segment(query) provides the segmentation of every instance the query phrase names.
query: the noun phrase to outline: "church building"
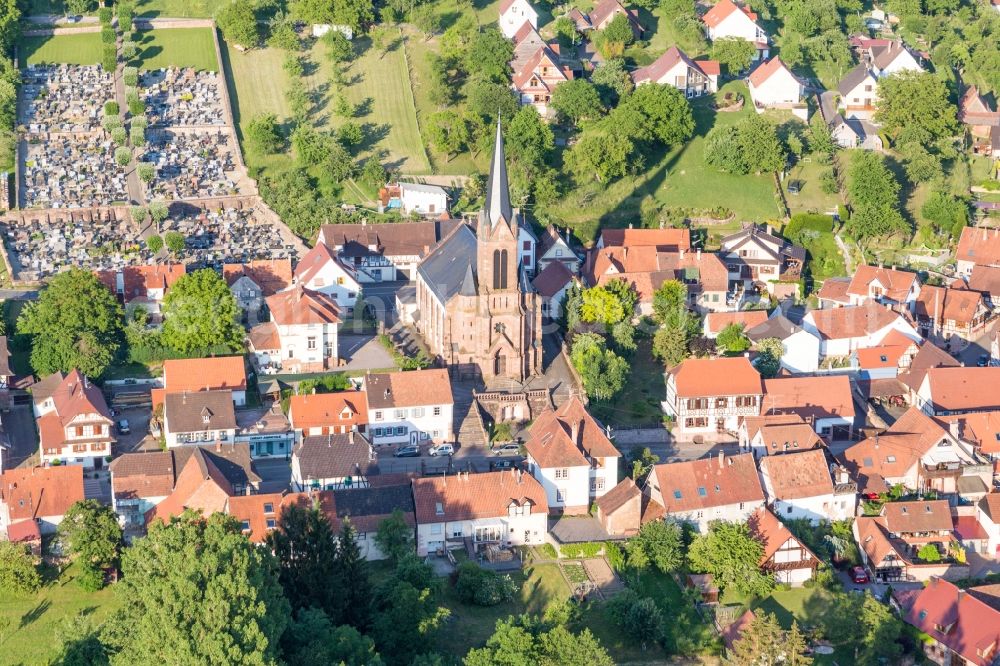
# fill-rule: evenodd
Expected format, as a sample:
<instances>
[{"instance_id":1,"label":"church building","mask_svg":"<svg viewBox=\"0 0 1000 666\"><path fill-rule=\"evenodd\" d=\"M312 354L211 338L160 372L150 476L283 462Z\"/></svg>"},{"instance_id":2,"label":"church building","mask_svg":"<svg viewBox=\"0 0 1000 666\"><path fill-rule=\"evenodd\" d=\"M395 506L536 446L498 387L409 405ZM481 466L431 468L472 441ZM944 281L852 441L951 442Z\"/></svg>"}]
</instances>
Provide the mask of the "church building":
<instances>
[{"instance_id":1,"label":"church building","mask_svg":"<svg viewBox=\"0 0 1000 666\"><path fill-rule=\"evenodd\" d=\"M417 326L431 351L446 363L454 374L461 376L479 375L485 381L502 378L522 381L541 372L542 345L541 312L538 297L520 260L519 233L525 222L520 212L511 206L501 126L498 119L495 145L484 208L475 222L458 225L419 265L416 278Z\"/></svg>"}]
</instances>

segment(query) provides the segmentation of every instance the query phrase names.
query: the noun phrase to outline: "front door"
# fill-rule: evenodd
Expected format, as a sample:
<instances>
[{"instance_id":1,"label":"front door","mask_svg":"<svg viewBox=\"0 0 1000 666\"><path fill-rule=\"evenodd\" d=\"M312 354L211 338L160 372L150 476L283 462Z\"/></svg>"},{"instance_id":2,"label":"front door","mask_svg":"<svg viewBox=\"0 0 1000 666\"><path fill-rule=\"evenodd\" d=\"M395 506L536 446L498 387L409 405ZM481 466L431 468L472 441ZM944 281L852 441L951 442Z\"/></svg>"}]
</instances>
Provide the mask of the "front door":
<instances>
[{"instance_id":1,"label":"front door","mask_svg":"<svg viewBox=\"0 0 1000 666\"><path fill-rule=\"evenodd\" d=\"M410 444L413 445L417 445L418 443L418 432L416 431L411 431L410 434Z\"/></svg>"}]
</instances>

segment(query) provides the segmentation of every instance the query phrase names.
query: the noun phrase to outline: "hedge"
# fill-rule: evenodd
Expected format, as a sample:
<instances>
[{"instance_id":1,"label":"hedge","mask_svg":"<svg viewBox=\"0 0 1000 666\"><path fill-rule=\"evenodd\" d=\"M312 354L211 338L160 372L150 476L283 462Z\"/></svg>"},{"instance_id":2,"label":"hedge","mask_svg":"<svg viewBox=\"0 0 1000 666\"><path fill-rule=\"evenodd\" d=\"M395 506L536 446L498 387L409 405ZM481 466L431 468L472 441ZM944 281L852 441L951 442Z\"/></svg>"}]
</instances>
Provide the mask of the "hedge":
<instances>
[{"instance_id":1,"label":"hedge","mask_svg":"<svg viewBox=\"0 0 1000 666\"><path fill-rule=\"evenodd\" d=\"M792 216L784 231L785 237L792 239L796 237L804 230L810 230L822 233L828 233L833 231L833 219L830 215L817 214L799 213Z\"/></svg>"},{"instance_id":2,"label":"hedge","mask_svg":"<svg viewBox=\"0 0 1000 666\"><path fill-rule=\"evenodd\" d=\"M583 558L590 558L600 555L605 545L600 542L585 542L576 544L568 544L560 546L560 552L563 557L572 559Z\"/></svg>"}]
</instances>

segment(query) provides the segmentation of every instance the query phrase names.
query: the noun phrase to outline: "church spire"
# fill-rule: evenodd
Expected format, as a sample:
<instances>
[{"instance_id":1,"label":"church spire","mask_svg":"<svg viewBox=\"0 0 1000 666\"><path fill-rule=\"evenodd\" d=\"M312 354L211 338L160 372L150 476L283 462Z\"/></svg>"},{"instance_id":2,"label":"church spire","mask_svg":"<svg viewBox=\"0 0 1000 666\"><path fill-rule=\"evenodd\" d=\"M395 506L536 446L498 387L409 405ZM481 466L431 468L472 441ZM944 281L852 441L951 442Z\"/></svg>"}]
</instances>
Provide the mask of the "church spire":
<instances>
[{"instance_id":1,"label":"church spire","mask_svg":"<svg viewBox=\"0 0 1000 666\"><path fill-rule=\"evenodd\" d=\"M490 226L496 225L502 218L508 224L513 221L513 217L506 166L504 145L500 118L498 113L495 143L488 184L485 206L486 219Z\"/></svg>"}]
</instances>

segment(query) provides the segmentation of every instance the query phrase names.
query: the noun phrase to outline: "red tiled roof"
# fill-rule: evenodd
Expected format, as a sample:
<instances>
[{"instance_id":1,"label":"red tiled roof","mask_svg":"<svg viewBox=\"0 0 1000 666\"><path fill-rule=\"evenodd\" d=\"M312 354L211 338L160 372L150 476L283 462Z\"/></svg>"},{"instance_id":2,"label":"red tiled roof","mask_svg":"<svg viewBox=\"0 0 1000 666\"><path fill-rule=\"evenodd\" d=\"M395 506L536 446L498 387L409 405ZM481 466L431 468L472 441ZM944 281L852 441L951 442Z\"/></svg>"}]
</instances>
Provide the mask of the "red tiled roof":
<instances>
[{"instance_id":1,"label":"red tiled roof","mask_svg":"<svg viewBox=\"0 0 1000 666\"><path fill-rule=\"evenodd\" d=\"M774 497L781 500L791 500L817 496L832 493L834 489L832 480L824 452L820 448L781 455L768 455L760 461L761 472L770 482L771 491Z\"/></svg>"},{"instance_id":2,"label":"red tiled roof","mask_svg":"<svg viewBox=\"0 0 1000 666\"><path fill-rule=\"evenodd\" d=\"M937 422L915 407L911 407L886 431L875 437L869 437L846 449L843 456L849 470L855 475L876 476L886 479L902 478L925 455L940 443L949 434Z\"/></svg>"},{"instance_id":3,"label":"red tiled roof","mask_svg":"<svg viewBox=\"0 0 1000 666\"><path fill-rule=\"evenodd\" d=\"M959 437L976 445L982 454L993 455L1000 454L1000 411L986 411L982 412L975 412L958 415L952 415L937 417L938 420L946 424L957 423Z\"/></svg>"},{"instance_id":4,"label":"red tiled roof","mask_svg":"<svg viewBox=\"0 0 1000 666\"><path fill-rule=\"evenodd\" d=\"M187 359L171 359L164 362L163 370L165 389L167 393L178 393L188 391L215 390L246 390L247 382L244 357L240 355Z\"/></svg>"},{"instance_id":5,"label":"red tiled roof","mask_svg":"<svg viewBox=\"0 0 1000 666\"><path fill-rule=\"evenodd\" d=\"M339 317L340 311L335 299L321 292L314 291L302 286L297 286L291 289L273 295L267 298L266 302L273 322L279 326L314 324L337 324L341 321Z\"/></svg>"},{"instance_id":6,"label":"red tiled roof","mask_svg":"<svg viewBox=\"0 0 1000 666\"><path fill-rule=\"evenodd\" d=\"M976 516L953 516L953 530L960 540L964 541L973 540L983 540L988 539L988 535Z\"/></svg>"},{"instance_id":7,"label":"red tiled roof","mask_svg":"<svg viewBox=\"0 0 1000 666\"><path fill-rule=\"evenodd\" d=\"M1000 409L1000 390L982 390L986 387L1000 387L1000 367L943 367L929 369L925 380L929 383L931 401L936 411L980 411Z\"/></svg>"},{"instance_id":8,"label":"red tiled roof","mask_svg":"<svg viewBox=\"0 0 1000 666\"><path fill-rule=\"evenodd\" d=\"M653 471L662 496L665 510L669 514L729 505L745 502L764 501L764 494L752 453L733 456L721 456L690 461L655 465Z\"/></svg>"},{"instance_id":9,"label":"red tiled roof","mask_svg":"<svg viewBox=\"0 0 1000 666\"><path fill-rule=\"evenodd\" d=\"M464 473L453 476L419 478L412 481L416 520L418 524L425 524L507 516L512 503L520 507L529 506L529 513L548 513L546 494L543 488L531 475L515 470L472 474Z\"/></svg>"},{"instance_id":10,"label":"red tiled roof","mask_svg":"<svg viewBox=\"0 0 1000 666\"><path fill-rule=\"evenodd\" d=\"M39 524L34 520L27 519L9 524L6 529L8 542L16 543L29 543L41 540L41 534Z\"/></svg>"},{"instance_id":11,"label":"red tiled roof","mask_svg":"<svg viewBox=\"0 0 1000 666\"><path fill-rule=\"evenodd\" d=\"M855 338L873 334L888 326L899 318L898 314L872 301L868 301L864 305L851 307L844 307L821 310L813 310L806 316L812 319L816 329L823 339L840 339Z\"/></svg>"},{"instance_id":12,"label":"red tiled roof","mask_svg":"<svg viewBox=\"0 0 1000 666\"><path fill-rule=\"evenodd\" d=\"M651 64L635 70L632 75L633 80L637 83L652 81L656 82L675 68L678 63L683 62L686 66L707 76L719 74L719 63L715 61L696 61L691 59L680 49L676 46L672 46ZM633 230L637 231L658 231L656 230Z\"/></svg>"},{"instance_id":13,"label":"red tiled roof","mask_svg":"<svg viewBox=\"0 0 1000 666\"><path fill-rule=\"evenodd\" d=\"M743 11L751 20L755 20L755 16L752 16L750 12L738 6L731 0L720 0L701 18L710 29L716 27L720 24L730 15L736 11Z\"/></svg>"},{"instance_id":14,"label":"red tiled roof","mask_svg":"<svg viewBox=\"0 0 1000 666\"><path fill-rule=\"evenodd\" d=\"M993 229L970 227L965 227L962 231L956 253L957 260L971 262L978 265L1000 266L1000 229Z\"/></svg>"},{"instance_id":15,"label":"red tiled roof","mask_svg":"<svg viewBox=\"0 0 1000 666\"><path fill-rule=\"evenodd\" d=\"M305 284L312 280L327 264L331 263L343 266L342 265L335 252L324 243L317 243L298 263L295 268L293 275L297 283L301 284Z\"/></svg>"},{"instance_id":16,"label":"red tiled roof","mask_svg":"<svg viewBox=\"0 0 1000 666\"><path fill-rule=\"evenodd\" d=\"M817 293L817 297L821 300L828 300L833 302L846 304L850 302L848 295L848 291L852 282L847 279L835 278L831 278L824 281L821 288Z\"/></svg>"},{"instance_id":17,"label":"red tiled roof","mask_svg":"<svg viewBox=\"0 0 1000 666\"><path fill-rule=\"evenodd\" d=\"M168 497L147 512L146 517L147 524L157 519L167 522L171 517L180 515L187 509L195 509L206 517L215 512L224 512L232 487L220 469L199 449L190 456L178 475L173 491Z\"/></svg>"},{"instance_id":18,"label":"red tiled roof","mask_svg":"<svg viewBox=\"0 0 1000 666\"><path fill-rule=\"evenodd\" d=\"M805 543L797 539L779 519L767 507L760 507L749 517L748 522L752 535L764 546L764 552L759 565L764 566L789 539L793 539L812 556L814 561L818 562L816 555L807 547Z\"/></svg>"},{"instance_id":19,"label":"red tiled roof","mask_svg":"<svg viewBox=\"0 0 1000 666\"><path fill-rule=\"evenodd\" d=\"M14 521L64 515L72 504L85 499L83 481L83 467L77 466L65 465L61 466L11 469L0 475L0 499L7 505L10 521Z\"/></svg>"},{"instance_id":20,"label":"red tiled roof","mask_svg":"<svg viewBox=\"0 0 1000 666\"><path fill-rule=\"evenodd\" d=\"M920 500L913 501L889 502L883 505L881 516L885 518L885 524L890 533L896 534L951 531L953 524L948 500Z\"/></svg>"},{"instance_id":21,"label":"red tiled roof","mask_svg":"<svg viewBox=\"0 0 1000 666\"><path fill-rule=\"evenodd\" d=\"M269 351L280 350L281 347L280 338L277 327L273 321L270 321L255 325L249 332L248 337L250 348L254 351Z\"/></svg>"},{"instance_id":22,"label":"red tiled roof","mask_svg":"<svg viewBox=\"0 0 1000 666\"><path fill-rule=\"evenodd\" d=\"M556 410L549 408L542 412L535 420L531 427L525 446L529 456L542 468L582 466L589 466L588 458L593 459L619 457L620 453L608 439L601 425L589 414L581 401L576 397L572 397Z\"/></svg>"},{"instance_id":23,"label":"red tiled roof","mask_svg":"<svg viewBox=\"0 0 1000 666\"><path fill-rule=\"evenodd\" d=\"M1000 649L1000 612L949 582L935 577L921 591L904 617L905 621L956 653L969 663L978 666L989 666L994 663Z\"/></svg>"},{"instance_id":24,"label":"red tiled roof","mask_svg":"<svg viewBox=\"0 0 1000 666\"><path fill-rule=\"evenodd\" d=\"M341 391L332 393L291 396L289 407L289 416L293 429L306 429L319 427L362 426L368 424L368 406L366 391Z\"/></svg>"},{"instance_id":25,"label":"red tiled roof","mask_svg":"<svg viewBox=\"0 0 1000 666\"><path fill-rule=\"evenodd\" d=\"M686 228L640 229L628 228L626 229L603 229L601 233L601 240L604 247L616 246L633 248L649 246L656 247L662 250L690 250L690 231Z\"/></svg>"},{"instance_id":26,"label":"red tiled roof","mask_svg":"<svg viewBox=\"0 0 1000 666\"><path fill-rule=\"evenodd\" d=\"M262 543L268 532L277 527L284 507L297 505L307 509L312 503L312 499L308 493L294 493L283 492L275 493L228 497L225 511L242 523L249 523L249 530L242 530L252 543ZM272 528L268 526L268 520L274 521Z\"/></svg>"},{"instance_id":27,"label":"red tiled roof","mask_svg":"<svg viewBox=\"0 0 1000 666\"><path fill-rule=\"evenodd\" d=\"M239 264L228 263L223 265L223 276L229 286L233 285L239 278L245 276L249 278L260 287L263 296L270 296L289 287L292 283L292 268L290 259L265 259L263 260L253 260L247 263Z\"/></svg>"},{"instance_id":28,"label":"red tiled roof","mask_svg":"<svg viewBox=\"0 0 1000 666\"><path fill-rule=\"evenodd\" d=\"M759 64L750 74L748 78L753 87L758 87L765 83L768 79L779 71L784 70L792 74L786 65L781 61L780 57L772 57L769 61Z\"/></svg>"},{"instance_id":29,"label":"red tiled roof","mask_svg":"<svg viewBox=\"0 0 1000 666\"><path fill-rule=\"evenodd\" d=\"M725 396L734 395L761 395L763 391L760 375L745 356L737 357L707 358L689 358L668 371L675 379L678 398Z\"/></svg>"},{"instance_id":30,"label":"red tiled roof","mask_svg":"<svg viewBox=\"0 0 1000 666\"><path fill-rule=\"evenodd\" d=\"M768 320L768 312L765 310L747 310L749 311L725 312L711 312L706 315L707 328L710 333L718 334L729 325L733 323L742 324L745 331Z\"/></svg>"},{"instance_id":31,"label":"red tiled roof","mask_svg":"<svg viewBox=\"0 0 1000 666\"><path fill-rule=\"evenodd\" d=\"M847 290L849 294L867 297L869 293L868 288L871 282L876 281L883 287L885 296L898 302L902 302L918 278L916 273L878 266L862 265L857 267Z\"/></svg>"},{"instance_id":32,"label":"red tiled roof","mask_svg":"<svg viewBox=\"0 0 1000 666\"><path fill-rule=\"evenodd\" d=\"M921 290L915 304L915 313L917 317L930 319L940 324L947 320L951 320L961 324L969 324L986 309L983 295L977 291L962 289L951 289L937 286L925 285Z\"/></svg>"},{"instance_id":33,"label":"red tiled roof","mask_svg":"<svg viewBox=\"0 0 1000 666\"><path fill-rule=\"evenodd\" d=\"M550 298L556 294L575 278L573 274L562 261L552 261L533 279L532 284L537 292L543 297Z\"/></svg>"}]
</instances>

